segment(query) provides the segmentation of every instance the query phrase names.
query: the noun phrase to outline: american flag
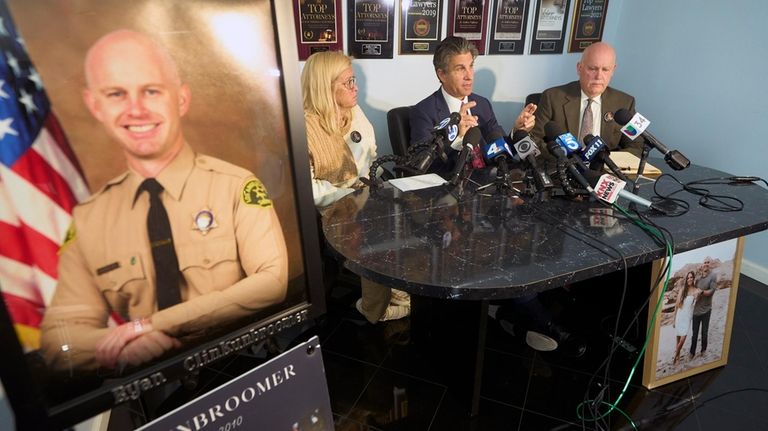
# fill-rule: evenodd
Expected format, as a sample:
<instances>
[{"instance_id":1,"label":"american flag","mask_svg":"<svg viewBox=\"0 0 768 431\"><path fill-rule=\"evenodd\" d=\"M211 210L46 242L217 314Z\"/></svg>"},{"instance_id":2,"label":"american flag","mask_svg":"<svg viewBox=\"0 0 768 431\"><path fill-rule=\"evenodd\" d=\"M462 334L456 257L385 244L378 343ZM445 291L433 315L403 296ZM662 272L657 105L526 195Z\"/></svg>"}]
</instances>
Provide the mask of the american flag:
<instances>
[{"instance_id":1,"label":"american flag","mask_svg":"<svg viewBox=\"0 0 768 431\"><path fill-rule=\"evenodd\" d=\"M19 338L27 350L39 348L39 325L45 308L51 298L57 282L58 250L71 222L71 212L76 203L87 197L89 192L80 167L52 110L40 77L29 58L23 40L15 28L7 4L0 0L0 121L0 290Z\"/></svg>"}]
</instances>

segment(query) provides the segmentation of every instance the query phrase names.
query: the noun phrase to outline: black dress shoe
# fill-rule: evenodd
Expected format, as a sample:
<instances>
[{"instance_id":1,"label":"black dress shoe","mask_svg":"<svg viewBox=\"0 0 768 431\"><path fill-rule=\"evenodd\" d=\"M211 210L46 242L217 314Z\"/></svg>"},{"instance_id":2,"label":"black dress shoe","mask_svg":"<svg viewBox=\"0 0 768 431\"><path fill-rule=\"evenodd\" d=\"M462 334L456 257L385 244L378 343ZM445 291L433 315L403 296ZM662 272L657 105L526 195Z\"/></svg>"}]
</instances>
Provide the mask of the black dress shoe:
<instances>
[{"instance_id":1,"label":"black dress shoe","mask_svg":"<svg viewBox=\"0 0 768 431\"><path fill-rule=\"evenodd\" d=\"M586 351L586 344L577 336L558 325L551 323L544 325L533 325L529 326L503 319L499 319L499 323L504 330L514 336L520 336L525 335L526 344L535 350L544 352L555 351L567 357L578 357L583 356Z\"/></svg>"},{"instance_id":2,"label":"black dress shoe","mask_svg":"<svg viewBox=\"0 0 768 431\"><path fill-rule=\"evenodd\" d=\"M547 330L549 336L558 341L558 352L565 356L572 357L580 357L585 354L587 347L584 341L579 337L560 326L553 323L549 323Z\"/></svg>"},{"instance_id":3,"label":"black dress shoe","mask_svg":"<svg viewBox=\"0 0 768 431\"><path fill-rule=\"evenodd\" d=\"M537 325L523 319L511 319L509 315L498 318L499 324L505 332L515 337L525 337L526 344L535 350L540 351L552 351L557 349L559 344L558 340L549 335L548 331L545 329L546 325L542 324Z\"/></svg>"}]
</instances>

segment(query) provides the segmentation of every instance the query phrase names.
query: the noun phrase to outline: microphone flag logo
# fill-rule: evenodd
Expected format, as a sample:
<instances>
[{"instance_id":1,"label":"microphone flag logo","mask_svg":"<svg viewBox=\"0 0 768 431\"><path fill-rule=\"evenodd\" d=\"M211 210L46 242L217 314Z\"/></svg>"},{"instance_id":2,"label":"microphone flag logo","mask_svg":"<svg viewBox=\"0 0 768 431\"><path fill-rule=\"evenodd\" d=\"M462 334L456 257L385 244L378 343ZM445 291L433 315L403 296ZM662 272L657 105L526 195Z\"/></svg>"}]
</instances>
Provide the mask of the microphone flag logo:
<instances>
[{"instance_id":1,"label":"microphone flag logo","mask_svg":"<svg viewBox=\"0 0 768 431\"><path fill-rule=\"evenodd\" d=\"M454 124L452 124L448 127L447 132L447 137L449 141L449 142L453 142L456 138L458 135L458 126Z\"/></svg>"},{"instance_id":2,"label":"microphone flag logo","mask_svg":"<svg viewBox=\"0 0 768 431\"><path fill-rule=\"evenodd\" d=\"M643 133L647 128L650 124L650 121L638 113L635 113L631 120L624 126L620 129L622 133L628 137L633 140L639 135Z\"/></svg>"},{"instance_id":3,"label":"microphone flag logo","mask_svg":"<svg viewBox=\"0 0 768 431\"><path fill-rule=\"evenodd\" d=\"M620 179L608 174L603 174L599 179L595 187L595 196L599 199L612 204L617 200L620 191L624 189L626 183Z\"/></svg>"},{"instance_id":4,"label":"microphone flag logo","mask_svg":"<svg viewBox=\"0 0 768 431\"><path fill-rule=\"evenodd\" d=\"M566 149L568 154L572 153L579 150L581 146L574 136L570 133L564 133L556 139L559 145Z\"/></svg>"},{"instance_id":5,"label":"microphone flag logo","mask_svg":"<svg viewBox=\"0 0 768 431\"><path fill-rule=\"evenodd\" d=\"M627 124L621 129L622 133L623 133L629 137L632 138L636 137L638 134L636 129L634 128L629 124Z\"/></svg>"}]
</instances>

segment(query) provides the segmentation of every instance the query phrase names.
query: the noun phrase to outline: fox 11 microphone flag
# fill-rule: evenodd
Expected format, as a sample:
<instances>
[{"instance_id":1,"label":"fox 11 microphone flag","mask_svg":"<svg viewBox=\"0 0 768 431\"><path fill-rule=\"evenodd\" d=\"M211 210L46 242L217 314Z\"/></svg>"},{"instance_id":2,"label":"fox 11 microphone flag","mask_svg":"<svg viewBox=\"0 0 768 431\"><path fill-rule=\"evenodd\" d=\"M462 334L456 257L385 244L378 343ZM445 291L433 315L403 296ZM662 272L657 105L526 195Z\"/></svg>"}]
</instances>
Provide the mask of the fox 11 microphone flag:
<instances>
[{"instance_id":1,"label":"fox 11 microphone flag","mask_svg":"<svg viewBox=\"0 0 768 431\"><path fill-rule=\"evenodd\" d=\"M59 123L53 113L41 79L27 54L24 40L16 30L6 2L0 0L0 120L0 290L17 335L26 351L37 349L39 345L39 327L46 306L51 299L57 282L58 251L68 232L73 206L90 195L82 171Z\"/></svg>"}]
</instances>

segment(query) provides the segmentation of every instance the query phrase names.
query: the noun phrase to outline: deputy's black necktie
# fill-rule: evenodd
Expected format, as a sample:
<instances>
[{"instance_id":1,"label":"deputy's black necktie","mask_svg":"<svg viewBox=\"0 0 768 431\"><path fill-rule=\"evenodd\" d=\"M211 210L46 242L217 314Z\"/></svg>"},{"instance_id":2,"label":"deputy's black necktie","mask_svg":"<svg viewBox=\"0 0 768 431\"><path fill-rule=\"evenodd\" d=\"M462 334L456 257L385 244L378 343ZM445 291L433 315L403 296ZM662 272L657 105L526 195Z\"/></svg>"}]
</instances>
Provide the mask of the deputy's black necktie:
<instances>
[{"instance_id":1,"label":"deputy's black necktie","mask_svg":"<svg viewBox=\"0 0 768 431\"><path fill-rule=\"evenodd\" d=\"M165 189L153 178L148 178L140 185L140 190L146 190L150 197L150 206L147 218L147 226L156 276L156 290L158 309L164 309L180 302L179 271L178 261L174 246L170 224L167 212L160 198L160 193Z\"/></svg>"}]
</instances>

